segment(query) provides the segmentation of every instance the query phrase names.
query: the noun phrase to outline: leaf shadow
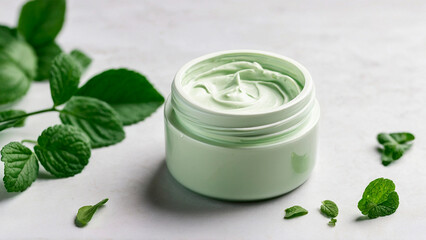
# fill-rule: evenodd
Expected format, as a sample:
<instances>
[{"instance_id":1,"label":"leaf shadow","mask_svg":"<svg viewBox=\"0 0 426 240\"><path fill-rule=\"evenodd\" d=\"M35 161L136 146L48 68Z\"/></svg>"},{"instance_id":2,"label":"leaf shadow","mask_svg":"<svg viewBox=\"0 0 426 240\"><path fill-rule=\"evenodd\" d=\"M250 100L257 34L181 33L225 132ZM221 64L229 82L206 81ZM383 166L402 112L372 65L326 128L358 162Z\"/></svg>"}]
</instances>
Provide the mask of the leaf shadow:
<instances>
[{"instance_id":1,"label":"leaf shadow","mask_svg":"<svg viewBox=\"0 0 426 240\"><path fill-rule=\"evenodd\" d=\"M0 190L0 201L3 201L14 197L18 195L20 194L17 192L7 192L5 188L3 183L1 183Z\"/></svg>"},{"instance_id":2,"label":"leaf shadow","mask_svg":"<svg viewBox=\"0 0 426 240\"><path fill-rule=\"evenodd\" d=\"M355 222L359 222L371 220L368 216L366 216L362 215L364 216L359 216L354 219Z\"/></svg>"},{"instance_id":3,"label":"leaf shadow","mask_svg":"<svg viewBox=\"0 0 426 240\"><path fill-rule=\"evenodd\" d=\"M58 179L58 178L49 173L43 169L44 170L40 169L38 175L37 179L41 180L45 180Z\"/></svg>"}]
</instances>

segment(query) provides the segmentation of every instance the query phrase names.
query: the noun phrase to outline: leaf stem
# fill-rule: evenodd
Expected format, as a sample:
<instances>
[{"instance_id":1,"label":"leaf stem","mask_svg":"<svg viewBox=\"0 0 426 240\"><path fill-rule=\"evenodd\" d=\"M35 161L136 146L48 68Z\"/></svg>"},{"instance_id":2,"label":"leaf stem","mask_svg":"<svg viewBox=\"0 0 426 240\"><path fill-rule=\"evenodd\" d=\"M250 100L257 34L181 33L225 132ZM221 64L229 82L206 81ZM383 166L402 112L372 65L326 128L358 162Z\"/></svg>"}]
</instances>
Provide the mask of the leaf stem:
<instances>
[{"instance_id":1,"label":"leaf stem","mask_svg":"<svg viewBox=\"0 0 426 240\"><path fill-rule=\"evenodd\" d=\"M56 107L52 107L52 108L45 109L28 113L17 116L12 117L4 119L1 120L0 123L23 118L26 117L43 113L47 112L51 112L54 111L59 112L59 111Z\"/></svg>"},{"instance_id":2,"label":"leaf stem","mask_svg":"<svg viewBox=\"0 0 426 240\"><path fill-rule=\"evenodd\" d=\"M28 143L37 144L39 143L35 140L25 139L20 142L22 143Z\"/></svg>"}]
</instances>

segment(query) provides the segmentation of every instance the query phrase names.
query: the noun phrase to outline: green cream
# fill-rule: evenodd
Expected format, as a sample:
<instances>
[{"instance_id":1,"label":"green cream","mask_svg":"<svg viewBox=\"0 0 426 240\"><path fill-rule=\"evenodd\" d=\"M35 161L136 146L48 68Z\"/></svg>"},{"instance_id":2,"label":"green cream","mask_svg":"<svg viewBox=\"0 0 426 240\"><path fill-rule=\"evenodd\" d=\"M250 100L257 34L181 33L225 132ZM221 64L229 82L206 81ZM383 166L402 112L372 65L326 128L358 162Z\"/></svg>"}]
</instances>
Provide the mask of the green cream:
<instances>
[{"instance_id":1,"label":"green cream","mask_svg":"<svg viewBox=\"0 0 426 240\"><path fill-rule=\"evenodd\" d=\"M209 54L190 61L177 72L171 87L171 94L165 105L166 163L171 175L184 186L198 193L220 199L243 201L264 199L280 195L290 191L301 185L309 176L315 163L317 140L317 129L320 112L319 105L315 97L314 85L308 71L296 61L276 54L250 50L234 50Z\"/></svg>"},{"instance_id":2,"label":"green cream","mask_svg":"<svg viewBox=\"0 0 426 240\"><path fill-rule=\"evenodd\" d=\"M189 99L195 103L205 108L216 111L222 112L254 113L272 111L276 109L295 98L301 91L303 87L302 84L284 73L268 69L261 64L255 61L248 61L225 58L220 60L205 61L198 63L197 70L189 73L185 78L182 84L183 89Z\"/></svg>"}]
</instances>

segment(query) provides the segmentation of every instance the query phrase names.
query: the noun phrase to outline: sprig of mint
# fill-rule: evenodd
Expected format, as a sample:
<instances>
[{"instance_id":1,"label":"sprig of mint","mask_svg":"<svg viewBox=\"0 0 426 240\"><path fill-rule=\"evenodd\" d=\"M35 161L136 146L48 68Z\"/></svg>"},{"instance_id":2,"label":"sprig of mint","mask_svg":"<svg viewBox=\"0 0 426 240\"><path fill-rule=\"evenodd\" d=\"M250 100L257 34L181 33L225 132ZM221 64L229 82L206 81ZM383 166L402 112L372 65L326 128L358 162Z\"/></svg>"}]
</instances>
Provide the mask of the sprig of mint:
<instances>
[{"instance_id":1,"label":"sprig of mint","mask_svg":"<svg viewBox=\"0 0 426 240\"><path fill-rule=\"evenodd\" d=\"M412 144L411 142L415 139L414 135L410 133L406 132L399 132L395 133L382 133L378 134L377 139L380 144L383 145L383 149L381 149L382 155L381 159L384 166L386 166L395 161L401 158L406 151L411 148Z\"/></svg>"},{"instance_id":2,"label":"sprig of mint","mask_svg":"<svg viewBox=\"0 0 426 240\"><path fill-rule=\"evenodd\" d=\"M105 204L109 199L107 198L94 205L92 206L93 205L84 206L79 209L77 214L76 216L75 223L77 227L83 227L87 225L91 220L93 216L99 208Z\"/></svg>"},{"instance_id":3,"label":"sprig of mint","mask_svg":"<svg viewBox=\"0 0 426 240\"><path fill-rule=\"evenodd\" d=\"M38 172L38 161L50 173L57 177L70 177L81 172L88 163L91 153L91 148L97 148L112 145L122 141L125 137L123 126L123 120L129 124L141 121L155 111L165 100L142 74L126 69L109 70L95 76L79 89L80 77L84 60L81 55L77 58L61 52L53 61L49 77L52 101L52 107L29 113L19 110L9 110L0 112L0 131L15 127L22 127L26 118L47 112L58 112L61 122L65 125L57 125L44 130L37 141L22 141L29 142L35 142L34 153L22 144L14 142L11 146L7 145L2 152L2 161L6 163L4 170L5 174L4 181L7 191L12 192L24 191L30 186ZM11 154L11 147L19 149L23 154ZM25 156L24 160L16 157L16 156ZM97 91L104 91L105 94L101 94ZM114 91L108 89L113 87Z\"/></svg>"},{"instance_id":4,"label":"sprig of mint","mask_svg":"<svg viewBox=\"0 0 426 240\"><path fill-rule=\"evenodd\" d=\"M304 208L300 206L296 205L289 208L285 209L285 214L284 219L291 219L293 218L302 216L308 214L308 211Z\"/></svg>"},{"instance_id":5,"label":"sprig of mint","mask_svg":"<svg viewBox=\"0 0 426 240\"><path fill-rule=\"evenodd\" d=\"M367 216L371 219L383 216L391 215L395 212L399 205L399 197L395 190L395 185L392 180L387 179L383 178L378 178L371 182L366 188L363 194L362 198L358 203L358 207L362 214Z\"/></svg>"},{"instance_id":6,"label":"sprig of mint","mask_svg":"<svg viewBox=\"0 0 426 240\"><path fill-rule=\"evenodd\" d=\"M326 216L332 219L330 221L328 224L334 227L337 220L335 219L338 215L339 211L337 206L333 201L329 200L325 200L321 202L323 203L322 204L320 208L321 212Z\"/></svg>"},{"instance_id":7,"label":"sprig of mint","mask_svg":"<svg viewBox=\"0 0 426 240\"><path fill-rule=\"evenodd\" d=\"M39 81L48 79L53 59L62 52L61 48L56 42L56 38L62 28L65 19L66 5L66 0L32 0L24 4L21 10L18 23L16 28L9 27L0 25L0 105L4 106L8 106L14 103L26 94L32 81L35 80ZM90 64L92 60L80 50L73 50L70 55L78 62L78 66L83 73Z\"/></svg>"}]
</instances>

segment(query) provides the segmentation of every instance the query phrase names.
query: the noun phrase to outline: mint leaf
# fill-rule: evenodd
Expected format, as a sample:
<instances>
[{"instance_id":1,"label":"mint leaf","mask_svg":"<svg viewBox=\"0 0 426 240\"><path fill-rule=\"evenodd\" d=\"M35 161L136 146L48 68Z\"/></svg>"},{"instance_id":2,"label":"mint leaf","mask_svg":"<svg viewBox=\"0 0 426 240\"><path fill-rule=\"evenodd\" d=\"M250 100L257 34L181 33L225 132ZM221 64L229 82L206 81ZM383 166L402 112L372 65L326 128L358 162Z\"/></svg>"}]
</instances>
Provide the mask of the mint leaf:
<instances>
[{"instance_id":1,"label":"mint leaf","mask_svg":"<svg viewBox=\"0 0 426 240\"><path fill-rule=\"evenodd\" d=\"M79 81L80 81L81 71L79 66L72 57L64 53L61 53L54 59L51 67L49 80L50 82L51 95L55 106L61 105L66 102L75 94L78 89Z\"/></svg>"},{"instance_id":2,"label":"mint leaf","mask_svg":"<svg viewBox=\"0 0 426 240\"><path fill-rule=\"evenodd\" d=\"M289 219L301 216L308 214L308 211L302 207L297 205L286 209L285 210L285 214L284 219Z\"/></svg>"},{"instance_id":3,"label":"mint leaf","mask_svg":"<svg viewBox=\"0 0 426 240\"><path fill-rule=\"evenodd\" d=\"M20 127L24 126L25 120L25 118L18 118L20 119L15 119L8 121L0 123L0 132L3 130L8 129L6 128ZM25 112L21 110L8 110L4 111L1 111L0 114L0 121L4 121L11 118L23 115L25 114Z\"/></svg>"},{"instance_id":4,"label":"mint leaf","mask_svg":"<svg viewBox=\"0 0 426 240\"><path fill-rule=\"evenodd\" d=\"M392 180L382 178L378 178L370 183L365 190L361 199L358 204L359 209L363 215L368 215L369 218L375 218L392 214L395 212L399 205L399 199L398 195L395 191L395 186Z\"/></svg>"},{"instance_id":5,"label":"mint leaf","mask_svg":"<svg viewBox=\"0 0 426 240\"><path fill-rule=\"evenodd\" d=\"M22 7L18 24L18 30L29 43L33 46L40 46L52 42L56 37L60 31L63 25L65 17L66 4L65 0L34 0L28 2Z\"/></svg>"},{"instance_id":6,"label":"mint leaf","mask_svg":"<svg viewBox=\"0 0 426 240\"><path fill-rule=\"evenodd\" d=\"M28 90L32 79L35 75L36 69L36 57L34 52L28 44L11 35L10 31L6 28L1 28L0 31L0 98L0 104L5 104L14 102L24 96Z\"/></svg>"},{"instance_id":7,"label":"mint leaf","mask_svg":"<svg viewBox=\"0 0 426 240\"><path fill-rule=\"evenodd\" d=\"M76 96L72 98L67 103L64 108L60 113L60 118L62 123L77 126L87 134L91 140L91 145L93 148L97 148L114 144L124 140L125 135L121 121L115 111L106 103L97 99L93 98Z\"/></svg>"},{"instance_id":8,"label":"mint leaf","mask_svg":"<svg viewBox=\"0 0 426 240\"><path fill-rule=\"evenodd\" d=\"M23 39L22 36L19 35L17 30L16 28L12 28L8 26L2 25L0 25L0 31L5 31L11 35L12 36L18 39Z\"/></svg>"},{"instance_id":9,"label":"mint leaf","mask_svg":"<svg viewBox=\"0 0 426 240\"><path fill-rule=\"evenodd\" d=\"M38 62L37 75L35 79L35 80L40 81L45 80L49 78L49 74L54 58L62 52L61 48L54 42L51 42L44 45L40 46L36 48L35 49L37 56Z\"/></svg>"},{"instance_id":10,"label":"mint leaf","mask_svg":"<svg viewBox=\"0 0 426 240\"><path fill-rule=\"evenodd\" d=\"M396 133L382 133L378 134L377 139L379 143L383 145L384 149L382 149L382 164L386 166L395 161L401 158L406 151L411 148L412 144L411 142L415 139L414 135L410 133L406 132L400 132Z\"/></svg>"},{"instance_id":11,"label":"mint leaf","mask_svg":"<svg viewBox=\"0 0 426 240\"><path fill-rule=\"evenodd\" d=\"M78 227L82 227L86 225L92 218L95 213L98 209L100 207L105 204L108 200L108 198L106 198L95 205L93 206L90 205L81 207L78 211L75 222Z\"/></svg>"},{"instance_id":12,"label":"mint leaf","mask_svg":"<svg viewBox=\"0 0 426 240\"><path fill-rule=\"evenodd\" d=\"M8 62L14 65L22 71L24 75L31 79L35 76L37 67L36 62L36 58L35 53L31 46L24 41L12 35L11 36L11 32L1 28L0 33L0 62Z\"/></svg>"},{"instance_id":13,"label":"mint leaf","mask_svg":"<svg viewBox=\"0 0 426 240\"><path fill-rule=\"evenodd\" d=\"M36 56L34 51L32 47L12 33L12 30L7 30L5 27L0 30L0 62L7 62L14 65L24 73L27 78L31 79L35 77L37 66L36 61Z\"/></svg>"},{"instance_id":14,"label":"mint leaf","mask_svg":"<svg viewBox=\"0 0 426 240\"><path fill-rule=\"evenodd\" d=\"M154 112L157 108L163 104L164 99L143 75L133 71L125 69L111 69L113 70L108 70L90 79L77 93L77 95L91 97L99 99L107 103L118 113L123 125L129 125L143 120Z\"/></svg>"},{"instance_id":15,"label":"mint leaf","mask_svg":"<svg viewBox=\"0 0 426 240\"><path fill-rule=\"evenodd\" d=\"M24 96L27 92L30 86L31 80L26 76L22 70L12 63L6 62L0 60L0 104L5 104L12 103L18 100Z\"/></svg>"},{"instance_id":16,"label":"mint leaf","mask_svg":"<svg viewBox=\"0 0 426 240\"><path fill-rule=\"evenodd\" d=\"M90 57L89 57L81 51L77 49L73 49L70 54L79 65L81 70L81 72L85 72L85 71L90 65L92 61Z\"/></svg>"},{"instance_id":17,"label":"mint leaf","mask_svg":"<svg viewBox=\"0 0 426 240\"><path fill-rule=\"evenodd\" d=\"M328 224L334 227L337 220L334 218L338 216L339 211L337 206L333 201L329 200L324 200L320 208L321 212L326 216L332 219L330 221Z\"/></svg>"},{"instance_id":18,"label":"mint leaf","mask_svg":"<svg viewBox=\"0 0 426 240\"><path fill-rule=\"evenodd\" d=\"M36 154L40 162L48 172L57 177L69 177L80 173L87 164L91 154L90 142L86 134L76 127L65 125L55 125L44 130L37 140L38 144L34 148Z\"/></svg>"},{"instance_id":19,"label":"mint leaf","mask_svg":"<svg viewBox=\"0 0 426 240\"><path fill-rule=\"evenodd\" d=\"M337 205L332 201L330 200L324 200L320 208L321 212L325 215L330 218L336 218L339 212Z\"/></svg>"},{"instance_id":20,"label":"mint leaf","mask_svg":"<svg viewBox=\"0 0 426 240\"><path fill-rule=\"evenodd\" d=\"M35 180L37 178L39 167L37 159L34 153L30 149L26 147L22 144L18 142L11 142L2 148L1 153L1 161L5 162L4 169L4 177L3 179L5 188L9 192L21 192L27 189Z\"/></svg>"}]
</instances>

